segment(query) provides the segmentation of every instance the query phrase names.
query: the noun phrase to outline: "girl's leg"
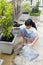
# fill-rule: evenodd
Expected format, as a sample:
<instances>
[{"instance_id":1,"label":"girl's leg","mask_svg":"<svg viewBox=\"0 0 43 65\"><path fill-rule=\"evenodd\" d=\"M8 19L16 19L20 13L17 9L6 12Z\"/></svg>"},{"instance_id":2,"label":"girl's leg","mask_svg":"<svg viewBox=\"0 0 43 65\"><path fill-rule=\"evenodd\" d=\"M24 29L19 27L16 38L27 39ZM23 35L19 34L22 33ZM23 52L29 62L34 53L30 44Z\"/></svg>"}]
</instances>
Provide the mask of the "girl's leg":
<instances>
[{"instance_id":1,"label":"girl's leg","mask_svg":"<svg viewBox=\"0 0 43 65\"><path fill-rule=\"evenodd\" d=\"M24 45L26 45L27 41L26 38L25 38L27 33L26 32L24 28L22 29L20 29L20 36L22 36Z\"/></svg>"},{"instance_id":2,"label":"girl's leg","mask_svg":"<svg viewBox=\"0 0 43 65\"><path fill-rule=\"evenodd\" d=\"M24 28L22 29L20 29L20 34L23 38L23 42L24 44L28 43L26 37L28 38L30 43L32 43L35 38L35 34L33 32L29 34L28 34Z\"/></svg>"},{"instance_id":3,"label":"girl's leg","mask_svg":"<svg viewBox=\"0 0 43 65\"><path fill-rule=\"evenodd\" d=\"M25 37L25 29L23 28L24 29L20 29L20 36Z\"/></svg>"},{"instance_id":4,"label":"girl's leg","mask_svg":"<svg viewBox=\"0 0 43 65\"><path fill-rule=\"evenodd\" d=\"M34 33L32 32L30 35L29 41L32 43L34 41L35 37L36 37Z\"/></svg>"}]
</instances>

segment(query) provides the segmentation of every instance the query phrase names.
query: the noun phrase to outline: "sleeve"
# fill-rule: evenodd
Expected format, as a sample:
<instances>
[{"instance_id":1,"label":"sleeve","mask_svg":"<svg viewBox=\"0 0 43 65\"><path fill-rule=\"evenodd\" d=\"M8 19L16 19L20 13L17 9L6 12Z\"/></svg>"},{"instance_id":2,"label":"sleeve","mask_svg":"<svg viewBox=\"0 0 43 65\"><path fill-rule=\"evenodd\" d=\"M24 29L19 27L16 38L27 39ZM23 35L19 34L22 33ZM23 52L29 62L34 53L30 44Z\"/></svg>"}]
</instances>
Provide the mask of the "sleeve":
<instances>
[{"instance_id":1,"label":"sleeve","mask_svg":"<svg viewBox=\"0 0 43 65\"><path fill-rule=\"evenodd\" d=\"M25 28L25 25L22 25L18 28L22 29Z\"/></svg>"},{"instance_id":2,"label":"sleeve","mask_svg":"<svg viewBox=\"0 0 43 65\"><path fill-rule=\"evenodd\" d=\"M37 33L37 30L34 28L33 27L33 32L36 33Z\"/></svg>"}]
</instances>

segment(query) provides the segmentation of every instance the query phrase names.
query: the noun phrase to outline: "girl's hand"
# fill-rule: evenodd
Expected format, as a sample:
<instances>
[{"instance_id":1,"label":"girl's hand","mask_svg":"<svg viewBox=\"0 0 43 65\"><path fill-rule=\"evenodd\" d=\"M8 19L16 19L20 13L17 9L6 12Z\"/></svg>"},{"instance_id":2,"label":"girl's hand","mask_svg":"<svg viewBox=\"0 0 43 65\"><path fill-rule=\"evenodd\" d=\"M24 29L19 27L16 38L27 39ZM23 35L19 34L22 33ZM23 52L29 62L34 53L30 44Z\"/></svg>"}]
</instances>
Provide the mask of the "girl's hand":
<instances>
[{"instance_id":1,"label":"girl's hand","mask_svg":"<svg viewBox=\"0 0 43 65\"><path fill-rule=\"evenodd\" d=\"M33 47L34 44L32 43L28 45L31 47Z\"/></svg>"}]
</instances>

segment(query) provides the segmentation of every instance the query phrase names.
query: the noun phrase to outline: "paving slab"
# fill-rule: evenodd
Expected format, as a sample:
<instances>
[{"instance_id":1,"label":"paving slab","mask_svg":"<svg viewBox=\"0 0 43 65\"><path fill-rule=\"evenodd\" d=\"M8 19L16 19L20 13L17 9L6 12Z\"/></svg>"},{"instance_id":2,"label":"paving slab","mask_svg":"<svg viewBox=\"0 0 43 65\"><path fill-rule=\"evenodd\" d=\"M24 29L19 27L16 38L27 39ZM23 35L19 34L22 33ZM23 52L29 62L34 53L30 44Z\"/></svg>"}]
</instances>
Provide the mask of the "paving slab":
<instances>
[{"instance_id":1,"label":"paving slab","mask_svg":"<svg viewBox=\"0 0 43 65\"><path fill-rule=\"evenodd\" d=\"M33 47L39 54L38 58L34 59L33 61L30 62L30 61L28 61L21 55L22 56L16 57L15 63L16 62L16 65L20 64L19 65L43 65L43 24L39 22L37 28L38 29L39 38L38 41L35 43L34 47ZM16 62L17 60L20 60L20 62L18 61L18 62ZM18 62L19 62L19 63Z\"/></svg>"}]
</instances>

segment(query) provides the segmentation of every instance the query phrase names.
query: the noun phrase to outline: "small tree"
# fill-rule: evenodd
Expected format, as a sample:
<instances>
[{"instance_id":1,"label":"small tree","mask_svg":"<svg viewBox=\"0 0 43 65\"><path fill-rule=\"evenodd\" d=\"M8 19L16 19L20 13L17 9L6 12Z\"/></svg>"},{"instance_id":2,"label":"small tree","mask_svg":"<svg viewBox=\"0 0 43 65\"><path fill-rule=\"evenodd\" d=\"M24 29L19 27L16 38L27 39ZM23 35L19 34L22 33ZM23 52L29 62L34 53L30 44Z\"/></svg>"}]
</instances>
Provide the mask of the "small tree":
<instances>
[{"instance_id":1,"label":"small tree","mask_svg":"<svg viewBox=\"0 0 43 65\"><path fill-rule=\"evenodd\" d=\"M11 33L10 33L12 26L13 22L12 21L12 3L8 3L8 1L6 0L0 0L0 25L2 29L2 32L0 33L4 33L2 34L8 38L12 37L11 36Z\"/></svg>"},{"instance_id":2,"label":"small tree","mask_svg":"<svg viewBox=\"0 0 43 65\"><path fill-rule=\"evenodd\" d=\"M25 12L30 13L31 9L31 5L29 1L24 0L21 4L22 13L23 12Z\"/></svg>"}]
</instances>

